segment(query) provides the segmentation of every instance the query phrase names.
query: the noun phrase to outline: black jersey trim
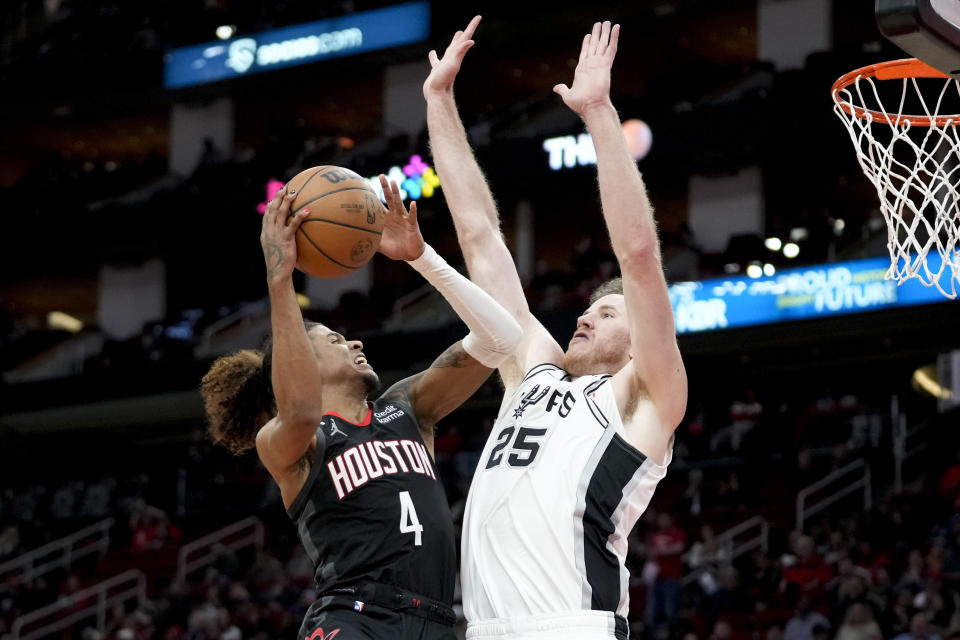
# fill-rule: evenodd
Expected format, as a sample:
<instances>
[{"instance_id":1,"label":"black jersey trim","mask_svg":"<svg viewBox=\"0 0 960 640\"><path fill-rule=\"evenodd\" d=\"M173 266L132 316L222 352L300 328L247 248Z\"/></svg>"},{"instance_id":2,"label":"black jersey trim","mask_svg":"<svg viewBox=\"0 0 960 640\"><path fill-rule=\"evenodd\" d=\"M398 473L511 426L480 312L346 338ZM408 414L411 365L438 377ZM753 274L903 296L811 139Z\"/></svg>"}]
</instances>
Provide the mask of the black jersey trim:
<instances>
[{"instance_id":1,"label":"black jersey trim","mask_svg":"<svg viewBox=\"0 0 960 640\"><path fill-rule=\"evenodd\" d=\"M607 375L602 378L592 383L583 389L583 394L588 407L595 418L602 426L605 430L609 426L610 422L594 399L590 397L590 394L596 391L607 382L611 376Z\"/></svg>"},{"instance_id":2,"label":"black jersey trim","mask_svg":"<svg viewBox=\"0 0 960 640\"><path fill-rule=\"evenodd\" d=\"M587 488L583 518L584 540L584 561L587 581L591 587L591 609L616 612L622 596L620 581L620 562L617 556L607 548L607 541L615 531L614 516L624 498L624 488L631 482L646 458L627 443L619 434L615 434L604 451Z\"/></svg>"},{"instance_id":3,"label":"black jersey trim","mask_svg":"<svg viewBox=\"0 0 960 640\"><path fill-rule=\"evenodd\" d=\"M533 376L548 370L553 369L558 371L562 371L564 370L560 367L551 363L542 363L531 368L521 382L521 384L526 381Z\"/></svg>"},{"instance_id":4,"label":"black jersey trim","mask_svg":"<svg viewBox=\"0 0 960 640\"><path fill-rule=\"evenodd\" d=\"M308 501L311 490L320 472L325 455L326 445L326 437L323 430L325 425L321 422L316 431L317 444L315 453L307 479L291 505L287 510L288 515L292 520L297 521Z\"/></svg>"}]
</instances>

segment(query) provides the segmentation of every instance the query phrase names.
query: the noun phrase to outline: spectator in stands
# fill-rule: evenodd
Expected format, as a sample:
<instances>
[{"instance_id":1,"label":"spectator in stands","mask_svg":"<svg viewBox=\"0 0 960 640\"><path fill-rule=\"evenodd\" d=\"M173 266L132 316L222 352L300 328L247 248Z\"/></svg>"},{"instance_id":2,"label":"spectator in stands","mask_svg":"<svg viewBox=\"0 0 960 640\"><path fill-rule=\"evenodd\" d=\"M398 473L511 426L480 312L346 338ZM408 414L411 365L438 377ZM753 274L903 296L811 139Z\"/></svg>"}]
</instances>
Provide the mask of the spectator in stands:
<instances>
[{"instance_id":1,"label":"spectator in stands","mask_svg":"<svg viewBox=\"0 0 960 640\"><path fill-rule=\"evenodd\" d=\"M939 484L940 493L954 501L960 496L960 447L956 452L956 460L942 475Z\"/></svg>"},{"instance_id":2,"label":"spectator in stands","mask_svg":"<svg viewBox=\"0 0 960 640\"><path fill-rule=\"evenodd\" d=\"M790 585L795 585L803 591L820 590L824 589L833 576L833 572L816 553L813 539L805 535L796 536L793 556L785 556L781 591L785 591Z\"/></svg>"},{"instance_id":3,"label":"spectator in stands","mask_svg":"<svg viewBox=\"0 0 960 640\"><path fill-rule=\"evenodd\" d=\"M682 529L676 526L670 514L664 510L656 513L656 529L649 534L646 544L648 559L655 567L655 577L651 595L647 600L646 623L651 629L655 629L663 622L671 620L675 615L680 599L680 579L683 575L683 563L682 558L686 543L686 534Z\"/></svg>"},{"instance_id":4,"label":"spectator in stands","mask_svg":"<svg viewBox=\"0 0 960 640\"><path fill-rule=\"evenodd\" d=\"M873 613L868 606L862 603L853 603L847 610L843 623L838 630L834 640L883 640L883 636L879 626L874 619Z\"/></svg>"},{"instance_id":5,"label":"spectator in stands","mask_svg":"<svg viewBox=\"0 0 960 640\"><path fill-rule=\"evenodd\" d=\"M814 634L814 628L818 626L826 628L830 626L829 621L824 615L812 609L809 595L801 592L798 597L796 613L789 619L784 630L783 640L813 640Z\"/></svg>"},{"instance_id":6,"label":"spectator in stands","mask_svg":"<svg viewBox=\"0 0 960 640\"><path fill-rule=\"evenodd\" d=\"M932 633L929 627L929 622L927 614L920 612L914 615L911 619L909 632L897 635L893 640L941 640L941 636L935 633Z\"/></svg>"}]
</instances>

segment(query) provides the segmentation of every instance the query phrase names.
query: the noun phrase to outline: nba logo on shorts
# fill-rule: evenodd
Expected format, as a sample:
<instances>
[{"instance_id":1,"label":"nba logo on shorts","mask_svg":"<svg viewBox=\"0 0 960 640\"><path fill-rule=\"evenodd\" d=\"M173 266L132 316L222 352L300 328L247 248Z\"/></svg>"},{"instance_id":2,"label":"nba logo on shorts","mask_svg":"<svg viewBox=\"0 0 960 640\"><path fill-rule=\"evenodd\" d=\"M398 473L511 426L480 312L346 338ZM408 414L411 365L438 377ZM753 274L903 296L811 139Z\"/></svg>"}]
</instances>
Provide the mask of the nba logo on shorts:
<instances>
[{"instance_id":1,"label":"nba logo on shorts","mask_svg":"<svg viewBox=\"0 0 960 640\"><path fill-rule=\"evenodd\" d=\"M359 601L355 601L354 606L355 611L359 612L363 612L362 611L364 607L365 606L363 602Z\"/></svg>"}]
</instances>

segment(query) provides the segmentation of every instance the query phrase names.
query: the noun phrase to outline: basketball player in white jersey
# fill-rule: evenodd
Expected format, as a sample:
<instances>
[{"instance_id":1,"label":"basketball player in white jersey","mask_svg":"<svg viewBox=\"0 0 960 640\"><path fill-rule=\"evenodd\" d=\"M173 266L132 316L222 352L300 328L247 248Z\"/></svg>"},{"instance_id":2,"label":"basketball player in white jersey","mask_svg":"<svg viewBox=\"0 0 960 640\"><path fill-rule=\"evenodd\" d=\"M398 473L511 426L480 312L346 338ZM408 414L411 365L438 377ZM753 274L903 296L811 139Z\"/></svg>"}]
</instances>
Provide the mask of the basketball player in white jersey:
<instances>
[{"instance_id":1,"label":"basketball player in white jersey","mask_svg":"<svg viewBox=\"0 0 960 640\"><path fill-rule=\"evenodd\" d=\"M474 476L463 527L462 585L469 640L556 638L627 638L628 573L624 565L628 534L645 509L672 456L673 433L685 412L688 385L677 343L652 209L609 96L611 66L616 52L620 26L598 22L584 39L572 86L558 85L553 90L583 119L595 145L603 214L623 278L603 285L579 319L565 352L530 312L510 254L502 238L496 206L470 148L453 98L453 83L480 19L477 15L463 32L457 32L442 58L430 52L432 70L424 85L431 145L471 278L514 315L526 331L522 343L499 369L505 388L504 400Z\"/></svg>"}]
</instances>

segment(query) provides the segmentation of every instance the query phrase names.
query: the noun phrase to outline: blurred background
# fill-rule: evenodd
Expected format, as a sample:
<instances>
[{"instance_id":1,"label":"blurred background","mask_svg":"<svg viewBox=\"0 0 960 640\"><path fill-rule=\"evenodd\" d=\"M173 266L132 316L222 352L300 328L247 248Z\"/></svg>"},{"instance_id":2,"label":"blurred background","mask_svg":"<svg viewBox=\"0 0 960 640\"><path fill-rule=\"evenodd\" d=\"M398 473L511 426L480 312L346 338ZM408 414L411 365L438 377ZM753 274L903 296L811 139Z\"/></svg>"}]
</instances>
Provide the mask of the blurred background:
<instances>
[{"instance_id":1,"label":"blurred background","mask_svg":"<svg viewBox=\"0 0 960 640\"><path fill-rule=\"evenodd\" d=\"M440 184L429 197L420 178L432 166L421 89L430 48L440 49L477 12L485 16L455 86L462 118L494 193L533 311L564 345L593 286L617 273L600 213L592 148L579 121L550 90L571 80L582 35L600 18L623 24L612 92L654 203L690 386L689 413L677 432L674 462L631 538L631 624L633 637L694 639L960 637L960 455L955 394L960 390L956 305L937 295L884 282L887 237L875 190L864 177L828 94L834 79L860 65L905 56L878 34L871 0L653 0L646 2L537 3L238 0L5 0L0 11L0 195L5 218L0 265L0 637L112 639L292 638L314 595L311 569L271 480L254 456L234 457L207 441L197 386L214 357L260 344L270 330L257 211L276 185L308 167L335 163L371 177L392 170L419 205L423 235L451 264L463 265ZM295 278L305 315L362 342L385 385L424 366L465 331L446 304L407 266L378 256L357 274L334 280ZM469 403L441 423L435 450L454 516L459 524L472 473L501 396L493 379Z\"/></svg>"}]
</instances>

